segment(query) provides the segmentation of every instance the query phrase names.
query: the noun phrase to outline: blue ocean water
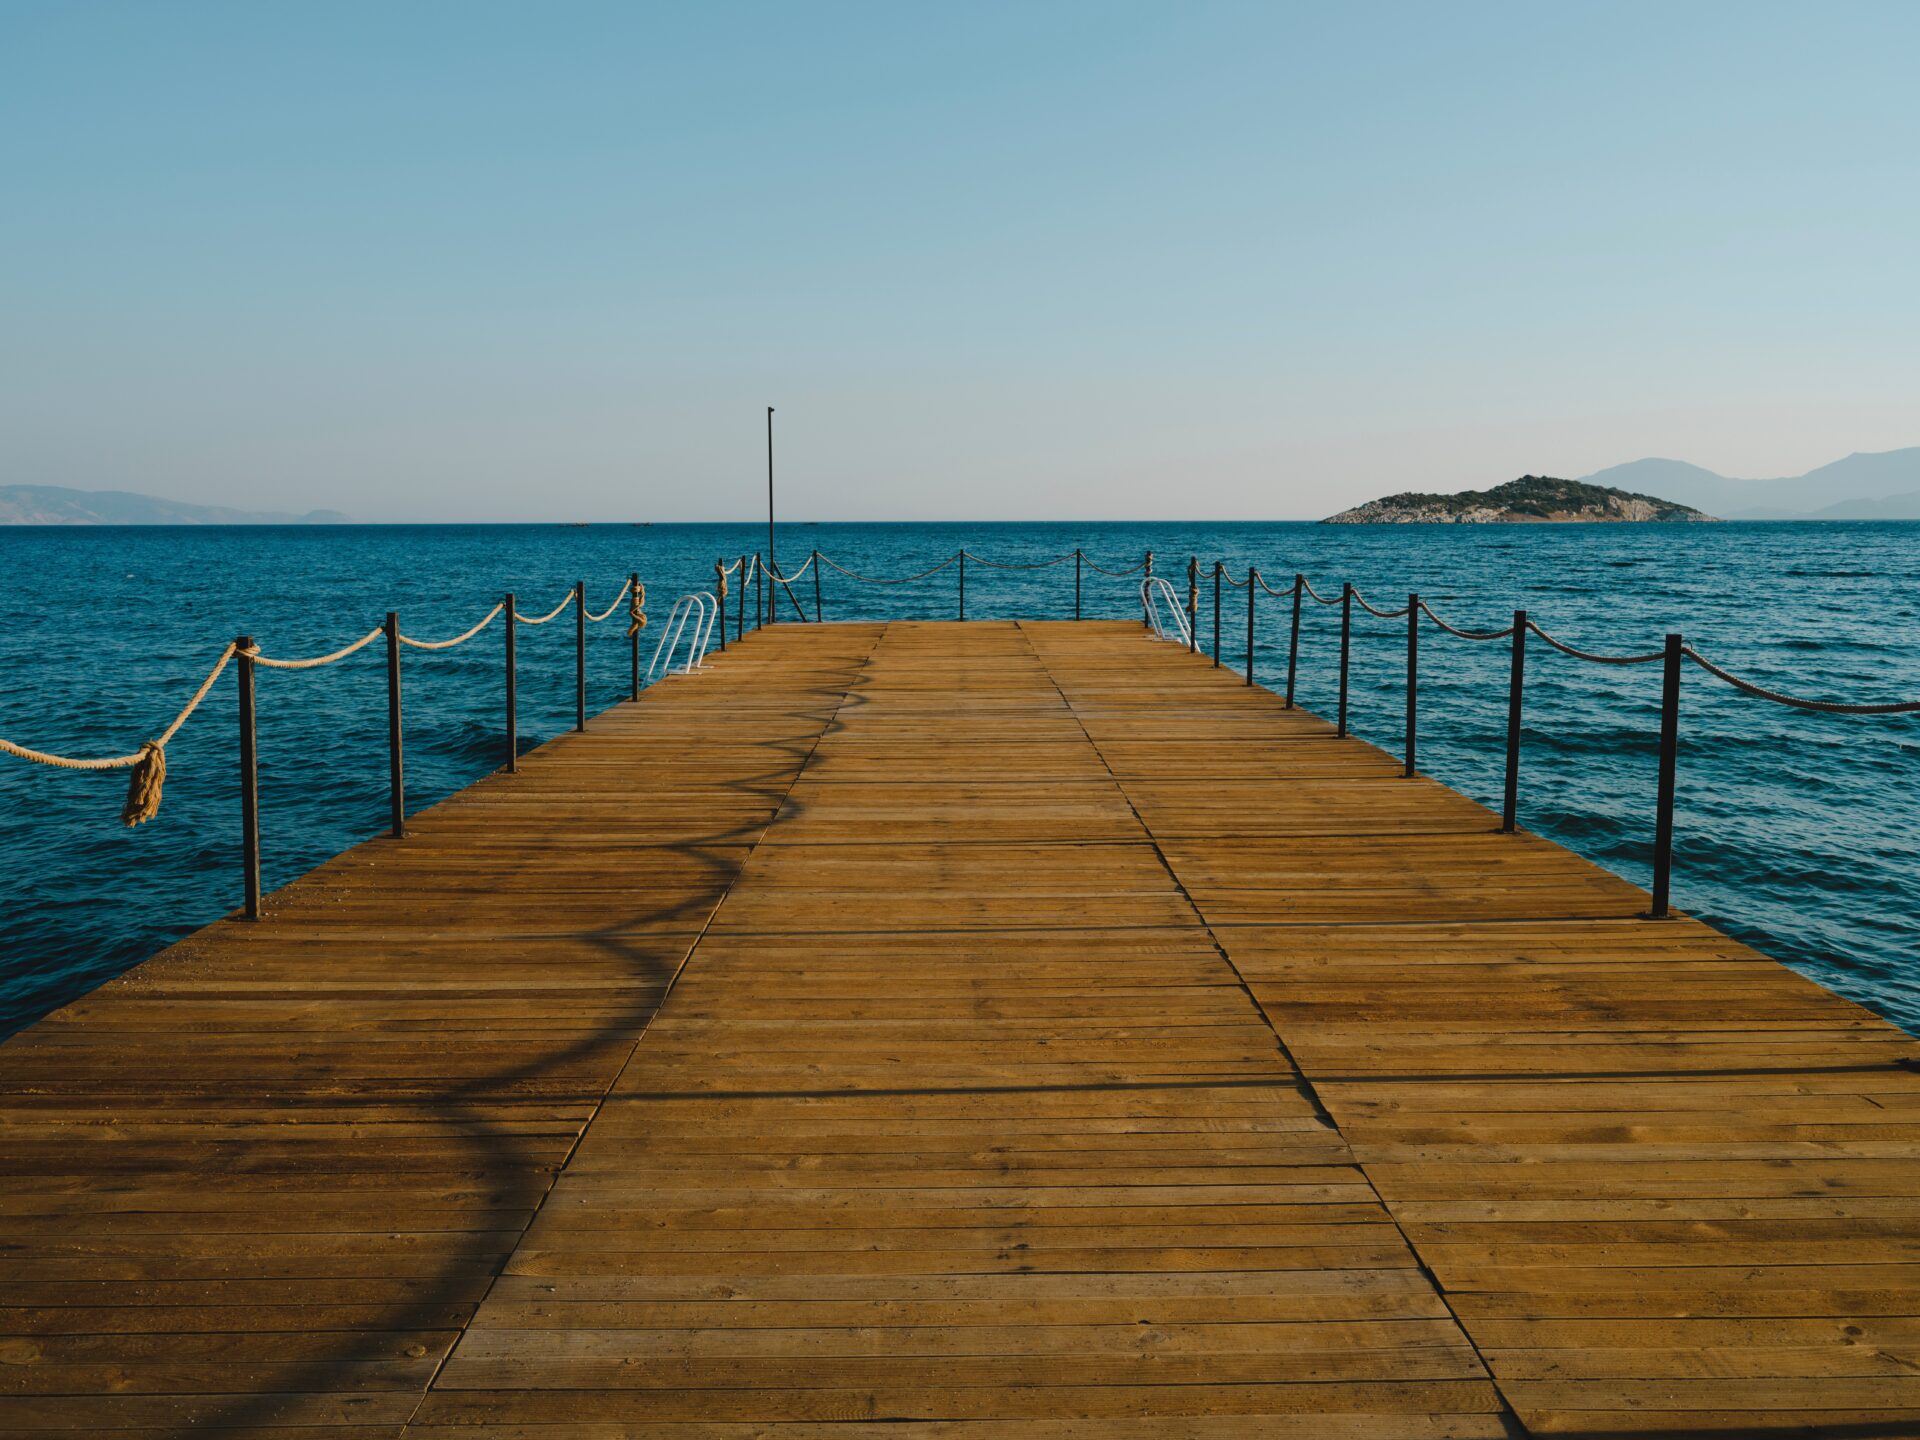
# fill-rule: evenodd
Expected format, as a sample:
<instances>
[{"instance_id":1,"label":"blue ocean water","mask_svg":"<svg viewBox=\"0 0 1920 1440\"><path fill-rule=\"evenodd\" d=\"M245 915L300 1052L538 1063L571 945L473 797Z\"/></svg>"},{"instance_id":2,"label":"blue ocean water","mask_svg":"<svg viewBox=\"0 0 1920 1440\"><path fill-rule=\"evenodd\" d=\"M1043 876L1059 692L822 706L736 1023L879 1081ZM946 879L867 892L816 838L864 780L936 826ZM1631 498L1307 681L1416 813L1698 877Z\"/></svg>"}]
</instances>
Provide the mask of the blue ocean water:
<instances>
[{"instance_id":1,"label":"blue ocean water","mask_svg":"<svg viewBox=\"0 0 1920 1440\"><path fill-rule=\"evenodd\" d=\"M1416 590L1455 625L1501 628L1518 606L1571 643L1595 650L1652 650L1673 629L1724 666L1793 694L1880 699L1920 697L1920 523L1335 527L1285 523L791 525L778 538L786 570L817 548L855 571L891 577L932 565L962 544L987 558L1025 564L1080 548L1115 569L1155 551L1158 572L1181 581L1188 555L1259 567L1278 590L1300 569L1326 594L1348 578L1384 609ZM601 609L629 570L642 573L658 620L676 593L711 584L712 563L764 544L764 526L591 526L0 528L10 623L0 629L0 737L65 754L125 754L168 722L228 639L249 632L270 655L332 651L398 609L408 633L433 638L463 631L511 587L524 613L544 613L581 577ZM1810 715L1741 696L1689 666L1683 708L1674 902L1917 1032L1920 1028L1920 719ZM116 819L127 776L56 771L0 757L0 1035L17 1028L236 906L240 893L234 689L230 674L171 746L164 805L155 822L127 831ZM1584 665L1534 642L1529 651L1521 823L1645 885L1653 811L1659 668ZM273 888L386 825L385 658L379 643L328 670L260 673L260 820L266 885ZM501 643L497 628L457 651L406 654L409 801L431 804L501 763ZM1502 783L1508 645L1459 639L1423 632L1421 769L1497 807ZM1398 753L1403 709L1404 623L1357 615L1352 668L1353 729ZM520 737L528 746L572 724L572 616L520 635ZM1073 565L1024 572L967 567L968 618L1064 617L1073 611ZM953 616L958 574L951 568L918 584L870 588L827 569L820 594L827 619ZM1303 623L1299 701L1330 715L1337 687L1338 610L1308 605ZM628 649L617 617L589 631L589 709L618 701L628 683ZM1260 595L1255 627L1256 679L1284 679L1286 603ZM1138 584L1084 572L1088 616L1137 616ZM1245 659L1245 592L1231 590L1222 606L1225 656ZM1202 586L1202 638L1212 641L1211 585Z\"/></svg>"}]
</instances>

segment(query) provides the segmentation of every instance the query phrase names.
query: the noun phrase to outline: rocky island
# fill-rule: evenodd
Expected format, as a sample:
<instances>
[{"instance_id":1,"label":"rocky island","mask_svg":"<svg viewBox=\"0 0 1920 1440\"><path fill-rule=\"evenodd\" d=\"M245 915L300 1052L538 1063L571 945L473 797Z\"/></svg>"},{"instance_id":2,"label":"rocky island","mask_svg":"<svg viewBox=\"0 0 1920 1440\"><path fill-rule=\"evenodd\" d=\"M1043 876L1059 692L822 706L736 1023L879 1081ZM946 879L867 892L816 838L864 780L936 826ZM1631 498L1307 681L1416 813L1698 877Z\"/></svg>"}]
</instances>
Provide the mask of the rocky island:
<instances>
[{"instance_id":1,"label":"rocky island","mask_svg":"<svg viewBox=\"0 0 1920 1440\"><path fill-rule=\"evenodd\" d=\"M1528 475L1486 491L1466 491L1449 495L1407 492L1374 500L1327 518L1322 524L1397 523L1616 522L1705 522L1715 518L1688 506L1642 494L1553 477Z\"/></svg>"}]
</instances>

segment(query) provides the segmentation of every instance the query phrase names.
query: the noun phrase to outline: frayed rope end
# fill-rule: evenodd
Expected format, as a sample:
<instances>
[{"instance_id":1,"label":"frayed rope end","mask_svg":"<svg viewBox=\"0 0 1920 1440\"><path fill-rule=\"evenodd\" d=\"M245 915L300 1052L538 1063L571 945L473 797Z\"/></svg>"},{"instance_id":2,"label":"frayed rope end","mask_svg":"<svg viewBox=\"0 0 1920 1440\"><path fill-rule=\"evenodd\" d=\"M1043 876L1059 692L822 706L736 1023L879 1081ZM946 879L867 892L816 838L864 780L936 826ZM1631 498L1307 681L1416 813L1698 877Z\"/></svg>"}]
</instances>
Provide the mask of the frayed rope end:
<instances>
[{"instance_id":1,"label":"frayed rope end","mask_svg":"<svg viewBox=\"0 0 1920 1440\"><path fill-rule=\"evenodd\" d=\"M142 759L132 767L128 791L121 818L124 825L131 827L153 818L160 806L166 773L165 747L154 741L147 741L141 747Z\"/></svg>"}]
</instances>

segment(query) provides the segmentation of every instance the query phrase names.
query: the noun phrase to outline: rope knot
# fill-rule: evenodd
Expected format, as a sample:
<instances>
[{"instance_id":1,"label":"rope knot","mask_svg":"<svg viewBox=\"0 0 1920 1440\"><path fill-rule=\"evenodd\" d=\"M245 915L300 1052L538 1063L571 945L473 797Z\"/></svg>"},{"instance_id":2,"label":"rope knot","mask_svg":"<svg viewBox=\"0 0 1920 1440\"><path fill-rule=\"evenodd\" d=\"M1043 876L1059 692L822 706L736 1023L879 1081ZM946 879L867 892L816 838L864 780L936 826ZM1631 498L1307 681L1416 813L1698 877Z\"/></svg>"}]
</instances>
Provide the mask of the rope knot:
<instances>
[{"instance_id":1,"label":"rope knot","mask_svg":"<svg viewBox=\"0 0 1920 1440\"><path fill-rule=\"evenodd\" d=\"M729 595L728 576L727 569L720 564L717 560L714 567L717 577L717 586L718 598L724 602Z\"/></svg>"},{"instance_id":2,"label":"rope knot","mask_svg":"<svg viewBox=\"0 0 1920 1440\"><path fill-rule=\"evenodd\" d=\"M645 585L636 580L632 586L629 602L629 617L630 623L626 634L631 638L638 635L649 623L645 612Z\"/></svg>"},{"instance_id":3,"label":"rope knot","mask_svg":"<svg viewBox=\"0 0 1920 1440\"><path fill-rule=\"evenodd\" d=\"M161 742L150 740L140 746L141 759L131 768L128 792L121 815L124 826L132 827L154 818L159 809L166 772L165 748Z\"/></svg>"}]
</instances>

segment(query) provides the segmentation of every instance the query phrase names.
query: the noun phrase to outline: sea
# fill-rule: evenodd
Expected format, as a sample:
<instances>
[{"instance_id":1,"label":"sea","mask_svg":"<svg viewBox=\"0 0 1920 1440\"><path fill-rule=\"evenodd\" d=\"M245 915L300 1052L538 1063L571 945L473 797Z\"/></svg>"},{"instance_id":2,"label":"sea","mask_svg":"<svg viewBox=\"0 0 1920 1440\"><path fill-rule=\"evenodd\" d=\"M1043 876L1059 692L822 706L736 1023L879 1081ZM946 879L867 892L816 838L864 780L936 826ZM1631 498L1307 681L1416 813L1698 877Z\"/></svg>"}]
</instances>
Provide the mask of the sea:
<instances>
[{"instance_id":1,"label":"sea","mask_svg":"<svg viewBox=\"0 0 1920 1440\"><path fill-rule=\"evenodd\" d=\"M1415 592L1459 628L1499 629L1520 609L1575 647L1612 653L1655 651L1672 631L1725 667L1773 689L1810 697L1870 701L1920 698L1920 522L1426 526L1088 523L782 524L775 538L783 571L817 553L863 576L891 579L929 568L965 545L968 619L1071 617L1075 565L1019 570L1076 550L1111 571L1138 566L1147 552L1182 591L1189 557L1202 563L1200 643L1213 648L1212 562L1243 578L1251 564L1279 591L1300 571L1325 595L1349 581L1382 610ZM712 586L714 564L766 547L765 525L596 524L556 526L0 527L7 621L0 629L0 738L65 755L128 754L172 719L229 639L248 633L271 656L332 652L397 611L406 633L432 639L463 632L511 589L523 614L545 614L580 579L595 612L637 571L650 596L643 666L676 595ZM1920 718L1805 713L1741 694L1689 665L1683 683L1673 903L1920 1034ZM159 816L132 830L118 822L127 774L59 771L0 756L0 1034L11 1033L233 909L242 899L235 687L231 670L170 746ZM1532 641L1527 658L1519 823L1644 886L1650 878L1661 666L1595 666ZM379 641L339 665L259 674L259 814L265 886L277 887L387 826L385 656ZM431 805L503 763L502 636L497 625L464 647L404 655L409 805ZM1503 784L1510 645L1455 638L1429 626L1422 632L1420 769L1497 808ZM1354 613L1350 719L1355 733L1398 755L1403 725L1405 623ZM570 615L518 633L520 743L529 749L573 724L575 629ZM826 620L955 616L958 566L906 585L867 584L822 565L817 600ZM1305 606L1296 690L1301 705L1331 716L1337 695L1339 609ZM623 612L589 629L589 710L619 703L631 678ZM1289 603L1259 593L1254 618L1254 679L1284 685ZM1138 617L1139 576L1111 577L1083 568L1083 615ZM1246 664L1246 591L1227 589L1222 607L1222 662ZM812 612L815 571L793 593Z\"/></svg>"}]
</instances>

